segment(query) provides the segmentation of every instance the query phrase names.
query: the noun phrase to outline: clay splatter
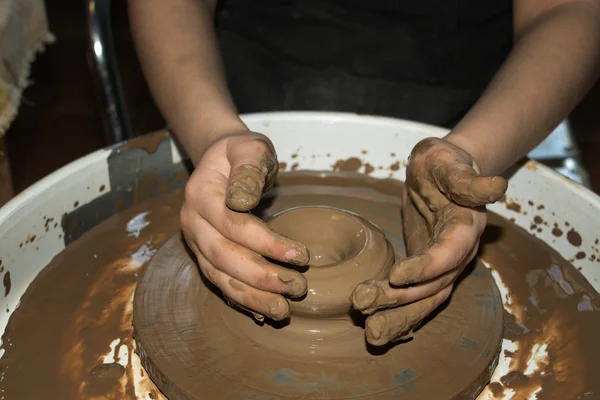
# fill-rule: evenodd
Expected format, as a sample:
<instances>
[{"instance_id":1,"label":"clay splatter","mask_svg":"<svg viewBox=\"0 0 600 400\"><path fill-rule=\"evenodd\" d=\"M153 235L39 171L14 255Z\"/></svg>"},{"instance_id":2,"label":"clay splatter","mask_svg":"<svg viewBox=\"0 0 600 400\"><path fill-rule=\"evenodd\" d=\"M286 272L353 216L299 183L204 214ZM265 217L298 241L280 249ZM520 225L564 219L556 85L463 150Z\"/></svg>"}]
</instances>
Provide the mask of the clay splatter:
<instances>
[{"instance_id":1,"label":"clay splatter","mask_svg":"<svg viewBox=\"0 0 600 400\"><path fill-rule=\"evenodd\" d=\"M521 209L522 211L521 205L513 201L509 201L511 202L506 203L506 208L517 213L521 213Z\"/></svg>"},{"instance_id":2,"label":"clay splatter","mask_svg":"<svg viewBox=\"0 0 600 400\"><path fill-rule=\"evenodd\" d=\"M355 172L359 170L362 166L362 161L356 157L352 157L345 160L338 160L333 166L333 170L337 172L337 171L346 172Z\"/></svg>"},{"instance_id":3,"label":"clay splatter","mask_svg":"<svg viewBox=\"0 0 600 400\"><path fill-rule=\"evenodd\" d=\"M3 278L3 283L5 290L4 296L7 297L10 292L12 284L11 285L10 271L6 271Z\"/></svg>"},{"instance_id":4,"label":"clay splatter","mask_svg":"<svg viewBox=\"0 0 600 400\"><path fill-rule=\"evenodd\" d=\"M581 238L580 234L573 229L571 229L567 234L567 239L571 245L577 247L581 246L582 242L582 238Z\"/></svg>"},{"instance_id":5,"label":"clay splatter","mask_svg":"<svg viewBox=\"0 0 600 400\"><path fill-rule=\"evenodd\" d=\"M557 237L559 237L563 235L563 231L557 227L554 227L552 230L552 234Z\"/></svg>"}]
</instances>

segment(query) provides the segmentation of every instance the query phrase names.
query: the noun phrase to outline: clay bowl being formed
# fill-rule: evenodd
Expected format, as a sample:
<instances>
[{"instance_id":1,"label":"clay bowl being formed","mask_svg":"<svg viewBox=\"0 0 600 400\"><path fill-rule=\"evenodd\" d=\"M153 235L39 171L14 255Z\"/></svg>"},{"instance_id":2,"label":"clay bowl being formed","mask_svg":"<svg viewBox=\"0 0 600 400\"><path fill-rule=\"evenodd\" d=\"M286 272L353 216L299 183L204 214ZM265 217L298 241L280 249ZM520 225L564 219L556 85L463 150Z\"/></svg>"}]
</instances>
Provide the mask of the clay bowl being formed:
<instances>
[{"instance_id":1,"label":"clay bowl being formed","mask_svg":"<svg viewBox=\"0 0 600 400\"><path fill-rule=\"evenodd\" d=\"M291 301L290 306L292 317L330 318L348 315L351 309L350 295L357 284L367 280L386 279L395 259L393 248L381 230L369 221L353 213L331 207L310 206L290 209L272 216L266 222L276 232L306 245L310 254L310 260L307 268L300 269L304 274L308 282L308 290L306 296L299 301Z\"/></svg>"}]
</instances>

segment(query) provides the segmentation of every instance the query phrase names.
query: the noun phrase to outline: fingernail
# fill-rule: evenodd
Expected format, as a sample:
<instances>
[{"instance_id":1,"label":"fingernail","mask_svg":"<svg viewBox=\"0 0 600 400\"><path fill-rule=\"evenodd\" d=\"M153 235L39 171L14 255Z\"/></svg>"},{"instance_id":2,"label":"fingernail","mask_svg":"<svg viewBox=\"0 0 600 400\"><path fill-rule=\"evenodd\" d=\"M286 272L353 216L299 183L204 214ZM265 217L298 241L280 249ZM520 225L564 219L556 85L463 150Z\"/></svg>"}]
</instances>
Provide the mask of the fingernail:
<instances>
[{"instance_id":1,"label":"fingernail","mask_svg":"<svg viewBox=\"0 0 600 400\"><path fill-rule=\"evenodd\" d=\"M300 249L296 248L285 251L287 252L284 255L285 260L291 263L298 265L305 265L309 263L310 258L308 250L305 247Z\"/></svg>"},{"instance_id":2,"label":"fingernail","mask_svg":"<svg viewBox=\"0 0 600 400\"><path fill-rule=\"evenodd\" d=\"M353 305L357 310L362 311L366 309L371 307L376 301L378 296L378 292L377 288L369 284L361 283L356 287L351 296L351 300Z\"/></svg>"},{"instance_id":3,"label":"fingernail","mask_svg":"<svg viewBox=\"0 0 600 400\"><path fill-rule=\"evenodd\" d=\"M366 333L368 341L372 344L377 344L373 342L379 341L383 334L384 326L385 322L385 318L381 318L376 315L371 317L367 322L366 329Z\"/></svg>"},{"instance_id":4,"label":"fingernail","mask_svg":"<svg viewBox=\"0 0 600 400\"><path fill-rule=\"evenodd\" d=\"M279 301L274 301L267 304L271 318L276 321L284 320L289 314L289 307L288 302L284 301L285 304Z\"/></svg>"},{"instance_id":5,"label":"fingernail","mask_svg":"<svg viewBox=\"0 0 600 400\"><path fill-rule=\"evenodd\" d=\"M306 293L307 289L307 284L306 280L298 276L294 273L290 272L283 272L278 275L278 279L286 286L287 290L287 294L293 297L298 297L302 296Z\"/></svg>"}]
</instances>

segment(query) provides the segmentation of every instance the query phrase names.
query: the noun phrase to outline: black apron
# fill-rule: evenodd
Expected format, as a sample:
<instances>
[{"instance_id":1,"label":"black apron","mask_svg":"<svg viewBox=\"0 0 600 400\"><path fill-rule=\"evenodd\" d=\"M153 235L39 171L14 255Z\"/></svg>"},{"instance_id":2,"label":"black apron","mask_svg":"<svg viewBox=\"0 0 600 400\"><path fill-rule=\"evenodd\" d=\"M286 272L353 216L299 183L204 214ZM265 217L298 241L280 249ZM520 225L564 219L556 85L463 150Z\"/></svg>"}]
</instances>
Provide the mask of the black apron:
<instances>
[{"instance_id":1,"label":"black apron","mask_svg":"<svg viewBox=\"0 0 600 400\"><path fill-rule=\"evenodd\" d=\"M218 7L216 19L217 31L231 93L240 113L294 110L340 111L396 117L449 127L455 124L475 102L507 56L512 46L512 1L506 0L222 0Z\"/></svg>"}]
</instances>

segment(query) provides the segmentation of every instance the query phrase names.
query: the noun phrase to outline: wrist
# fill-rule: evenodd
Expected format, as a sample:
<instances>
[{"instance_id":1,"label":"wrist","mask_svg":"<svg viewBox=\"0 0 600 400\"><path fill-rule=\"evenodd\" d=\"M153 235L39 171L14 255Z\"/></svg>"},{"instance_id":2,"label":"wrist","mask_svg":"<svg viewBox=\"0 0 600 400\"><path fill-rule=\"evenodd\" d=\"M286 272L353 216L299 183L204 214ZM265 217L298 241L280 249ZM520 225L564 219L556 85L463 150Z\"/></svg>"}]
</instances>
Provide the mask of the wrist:
<instances>
[{"instance_id":1,"label":"wrist","mask_svg":"<svg viewBox=\"0 0 600 400\"><path fill-rule=\"evenodd\" d=\"M211 115L211 118L207 118L199 121L196 132L198 139L209 145L220 139L233 133L247 131L248 129L237 113L233 112L227 112L225 113L215 113Z\"/></svg>"},{"instance_id":2,"label":"wrist","mask_svg":"<svg viewBox=\"0 0 600 400\"><path fill-rule=\"evenodd\" d=\"M446 141L468 153L479 168L479 173L483 176L487 176L494 173L490 170L489 155L485 150L478 142L466 134L452 131L442 139Z\"/></svg>"},{"instance_id":3,"label":"wrist","mask_svg":"<svg viewBox=\"0 0 600 400\"><path fill-rule=\"evenodd\" d=\"M206 150L214 143L225 136L249 130L235 111L229 111L219 112L215 110L208 110L198 114L198 116L188 123L184 123L180 129L175 128L176 135L182 143L193 164L196 165Z\"/></svg>"}]
</instances>

